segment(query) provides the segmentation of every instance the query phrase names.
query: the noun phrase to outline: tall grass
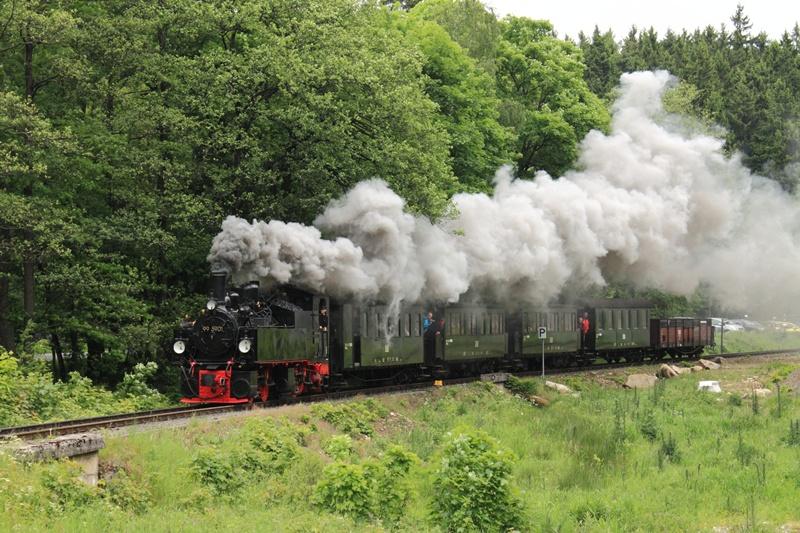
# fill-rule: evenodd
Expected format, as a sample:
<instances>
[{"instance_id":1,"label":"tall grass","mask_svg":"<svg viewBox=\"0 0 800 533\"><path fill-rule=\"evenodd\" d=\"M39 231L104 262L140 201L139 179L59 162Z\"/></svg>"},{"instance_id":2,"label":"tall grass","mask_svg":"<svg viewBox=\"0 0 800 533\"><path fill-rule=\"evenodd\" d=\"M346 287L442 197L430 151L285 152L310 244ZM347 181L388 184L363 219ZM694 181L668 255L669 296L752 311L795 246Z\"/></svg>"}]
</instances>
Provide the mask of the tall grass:
<instances>
[{"instance_id":1,"label":"tall grass","mask_svg":"<svg viewBox=\"0 0 800 533\"><path fill-rule=\"evenodd\" d=\"M602 387L577 377L570 383L581 391L579 396L559 396L544 390L551 402L548 408L533 407L528 400L495 385L475 384L422 393L381 398L369 433L347 431L327 409L293 408L284 424L304 435L296 456L285 469L267 473L232 494L214 496L190 468L198 447L213 445L220 450L234 450L247 427L238 417L216 422L196 422L179 431L138 433L125 438L111 436L101 458L107 466L124 471L136 488L146 492L146 508L122 507L100 495L77 508L48 509L52 495L42 481L50 465L24 467L0 456L0 530L119 531L184 531L213 529L223 531L436 531L438 526L431 512L435 498L434 479L452 430L465 427L483 431L515 456L510 482L523 507L524 530L539 531L701 531L723 526L737 531L758 528L775 529L796 519L800 474L799 435L800 406L795 395L781 394L781 417L777 417L777 395L759 399L759 408L737 394L696 392L697 381L711 374L689 374L661 383L657 389L641 391ZM339 460L367 471L383 460L395 444L401 446L421 459L408 474L408 500L401 516L389 524L372 512L365 518L340 517L316 503L313 494L327 465ZM752 375L765 384L792 369L784 365L744 371L728 368L713 373L725 389L732 389ZM262 412L242 417L270 416Z\"/></svg>"}]
</instances>

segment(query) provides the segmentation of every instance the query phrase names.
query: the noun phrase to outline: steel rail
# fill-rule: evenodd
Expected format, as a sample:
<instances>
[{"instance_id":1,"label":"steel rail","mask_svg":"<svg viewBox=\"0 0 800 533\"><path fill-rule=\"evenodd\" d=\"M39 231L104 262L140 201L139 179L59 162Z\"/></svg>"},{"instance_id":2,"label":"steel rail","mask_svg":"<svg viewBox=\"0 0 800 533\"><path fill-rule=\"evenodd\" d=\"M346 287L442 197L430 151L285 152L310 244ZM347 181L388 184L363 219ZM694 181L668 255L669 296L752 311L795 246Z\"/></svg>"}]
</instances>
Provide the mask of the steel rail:
<instances>
[{"instance_id":1,"label":"steel rail","mask_svg":"<svg viewBox=\"0 0 800 533\"><path fill-rule=\"evenodd\" d=\"M433 380L364 388L348 389L298 397L286 397L263 404L248 404L174 407L138 412L53 422L22 426L0 428L0 439L7 438L29 439L84 432L92 430L117 428L126 426L143 425L164 421L212 415L245 410L255 407L264 408L341 399L362 395L375 395L426 389L433 386ZM700 359L721 357L726 359L730 358L800 353L800 348L793 349L711 354L690 358L668 358L636 362L606 363L548 369L548 376L554 376L596 370L611 369L685 361L696 361ZM467 377L442 379L442 385L452 385L468 383L480 380L480 375ZM539 370L507 373L525 377L541 375Z\"/></svg>"}]
</instances>

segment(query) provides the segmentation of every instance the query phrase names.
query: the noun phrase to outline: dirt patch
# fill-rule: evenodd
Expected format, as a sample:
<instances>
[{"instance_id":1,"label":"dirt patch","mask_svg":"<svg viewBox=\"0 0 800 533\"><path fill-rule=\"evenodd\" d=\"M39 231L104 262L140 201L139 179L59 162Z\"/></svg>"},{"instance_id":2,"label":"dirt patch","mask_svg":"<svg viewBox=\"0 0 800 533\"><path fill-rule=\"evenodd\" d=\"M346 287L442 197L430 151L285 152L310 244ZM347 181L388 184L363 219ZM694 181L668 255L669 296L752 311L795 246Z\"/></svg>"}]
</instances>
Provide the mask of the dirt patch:
<instances>
[{"instance_id":1,"label":"dirt patch","mask_svg":"<svg viewBox=\"0 0 800 533\"><path fill-rule=\"evenodd\" d=\"M623 388L629 372L619 371L598 371L593 370L578 374L579 376L584 378L587 381L596 385L609 388Z\"/></svg>"},{"instance_id":2,"label":"dirt patch","mask_svg":"<svg viewBox=\"0 0 800 533\"><path fill-rule=\"evenodd\" d=\"M409 431L414 427L414 422L403 414L391 411L387 416L374 422L374 429L377 434L384 435Z\"/></svg>"}]
</instances>

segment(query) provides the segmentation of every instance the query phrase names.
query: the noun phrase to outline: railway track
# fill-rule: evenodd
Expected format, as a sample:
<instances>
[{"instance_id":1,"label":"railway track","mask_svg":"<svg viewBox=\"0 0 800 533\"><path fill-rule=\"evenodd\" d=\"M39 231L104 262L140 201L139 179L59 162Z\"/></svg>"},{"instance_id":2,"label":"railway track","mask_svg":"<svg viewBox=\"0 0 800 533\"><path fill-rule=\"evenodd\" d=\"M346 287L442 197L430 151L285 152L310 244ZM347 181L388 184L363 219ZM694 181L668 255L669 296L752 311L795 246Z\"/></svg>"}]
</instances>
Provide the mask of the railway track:
<instances>
[{"instance_id":1,"label":"railway track","mask_svg":"<svg viewBox=\"0 0 800 533\"><path fill-rule=\"evenodd\" d=\"M12 427L0 428L0 439L17 438L25 440L98 430L148 424L165 421L213 415L246 410L253 408L266 408L284 405L325 401L348 398L360 395L373 395L424 389L433 386L430 381L337 391L295 398L289 397L263 404L246 404L215 406L185 406L130 413ZM613 369L644 365L654 365L677 361L674 359L664 359L629 363L597 364L565 368L547 369L547 376L553 376L595 370ZM800 348L792 349L730 353L704 356L728 358L800 353ZM442 380L444 385L451 385L467 383L480 380L478 376L447 379ZM519 376L539 376L540 370L513 373ZM699 360L699 358L683 359L684 361Z\"/></svg>"}]
</instances>

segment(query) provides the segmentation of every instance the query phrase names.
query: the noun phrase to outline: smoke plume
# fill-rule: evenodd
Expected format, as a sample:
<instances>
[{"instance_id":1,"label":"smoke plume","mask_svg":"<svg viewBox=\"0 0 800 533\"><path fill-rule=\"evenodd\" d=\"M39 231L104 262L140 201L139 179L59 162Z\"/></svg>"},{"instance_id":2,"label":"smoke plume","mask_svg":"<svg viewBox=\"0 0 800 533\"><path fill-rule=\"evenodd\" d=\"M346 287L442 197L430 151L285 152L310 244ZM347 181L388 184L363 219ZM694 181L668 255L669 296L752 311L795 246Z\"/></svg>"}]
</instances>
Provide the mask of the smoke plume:
<instances>
[{"instance_id":1,"label":"smoke plume","mask_svg":"<svg viewBox=\"0 0 800 533\"><path fill-rule=\"evenodd\" d=\"M673 79L665 72L639 72L623 75L609 135L594 130L582 141L577 169L555 179L542 172L533 180L515 180L507 167L497 172L493 194L458 194L452 199L458 214L435 224L404 211L404 201L379 179L359 183L343 197L330 203L312 227L273 220L248 222L235 216L226 218L208 256L211 264L229 269L237 280L265 278L331 294L387 302L456 301L468 291L542 304L552 301L567 287L572 291L616 280L686 295L703 283L723 305L754 311L790 309L800 292L795 273L800 262L800 246L797 240L800 210L796 202L770 180L751 174L742 164L739 155L725 156L721 139L692 132L681 119L664 112L660 98ZM322 233L341 236L333 240L322 238Z\"/></svg>"}]
</instances>

